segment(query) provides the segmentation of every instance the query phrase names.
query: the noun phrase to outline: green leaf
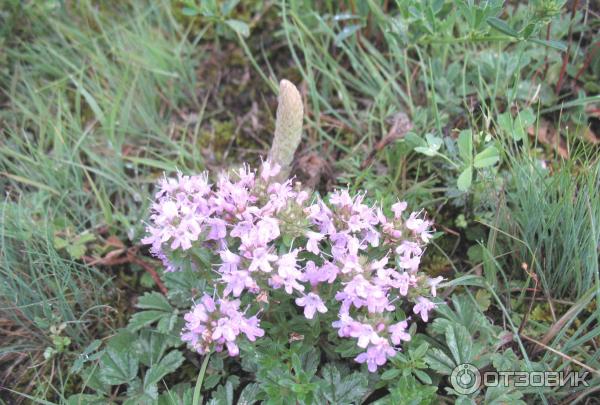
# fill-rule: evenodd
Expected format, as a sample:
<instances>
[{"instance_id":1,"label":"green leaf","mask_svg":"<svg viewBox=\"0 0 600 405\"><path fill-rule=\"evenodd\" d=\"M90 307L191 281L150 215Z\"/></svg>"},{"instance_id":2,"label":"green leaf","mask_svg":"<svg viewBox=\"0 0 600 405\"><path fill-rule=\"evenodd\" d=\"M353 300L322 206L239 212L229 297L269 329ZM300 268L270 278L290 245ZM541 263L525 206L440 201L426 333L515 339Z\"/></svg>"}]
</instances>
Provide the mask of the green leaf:
<instances>
[{"instance_id":1,"label":"green leaf","mask_svg":"<svg viewBox=\"0 0 600 405\"><path fill-rule=\"evenodd\" d=\"M433 135L429 133L426 136L427 146L419 146L415 147L415 151L426 155L431 157L436 156L443 142L442 139Z\"/></svg>"},{"instance_id":2,"label":"green leaf","mask_svg":"<svg viewBox=\"0 0 600 405\"><path fill-rule=\"evenodd\" d=\"M131 331L136 331L153 323L158 322L157 329L161 332L167 333L173 329L177 316L177 310L174 310L166 298L161 294L157 292L152 292L140 297L136 307L142 309L146 309L148 310L136 313L132 316L128 325L128 329Z\"/></svg>"},{"instance_id":3,"label":"green leaf","mask_svg":"<svg viewBox=\"0 0 600 405\"><path fill-rule=\"evenodd\" d=\"M137 308L142 309L150 309L163 311L168 312L172 312L172 307L168 301L165 296L157 292L150 292L152 293L147 293L140 297L136 306Z\"/></svg>"},{"instance_id":4,"label":"green leaf","mask_svg":"<svg viewBox=\"0 0 600 405\"><path fill-rule=\"evenodd\" d=\"M402 371L399 369L389 369L382 373L381 378L383 380L392 380L396 378L400 375Z\"/></svg>"},{"instance_id":5,"label":"green leaf","mask_svg":"<svg viewBox=\"0 0 600 405\"><path fill-rule=\"evenodd\" d=\"M136 331L144 327L149 325L162 319L167 315L171 315L161 311L151 310L153 311L144 311L136 313L132 316L128 325L128 329L132 331Z\"/></svg>"},{"instance_id":6,"label":"green leaf","mask_svg":"<svg viewBox=\"0 0 600 405\"><path fill-rule=\"evenodd\" d=\"M473 156L473 149L472 132L469 128L469 130L464 130L460 132L457 142L459 153L464 162L468 164L472 162Z\"/></svg>"},{"instance_id":7,"label":"green leaf","mask_svg":"<svg viewBox=\"0 0 600 405\"><path fill-rule=\"evenodd\" d=\"M436 151L439 150L443 142L441 138L435 136L429 133L427 133L425 137L429 146Z\"/></svg>"},{"instance_id":8,"label":"green leaf","mask_svg":"<svg viewBox=\"0 0 600 405\"><path fill-rule=\"evenodd\" d=\"M178 384L173 387L169 387L167 391L161 394L158 399L158 405L185 405L192 404L193 398L193 391L189 384Z\"/></svg>"},{"instance_id":9,"label":"green leaf","mask_svg":"<svg viewBox=\"0 0 600 405\"><path fill-rule=\"evenodd\" d=\"M74 374L78 373L86 362L97 360L102 355L103 351L96 352L100 346L103 341L96 339L89 344L73 363L70 369L70 373Z\"/></svg>"},{"instance_id":10,"label":"green leaf","mask_svg":"<svg viewBox=\"0 0 600 405\"><path fill-rule=\"evenodd\" d=\"M134 342L134 351L138 360L147 367L149 367L156 363L161 359L169 345L172 336L160 333L153 330L145 329L140 332L140 337Z\"/></svg>"},{"instance_id":11,"label":"green leaf","mask_svg":"<svg viewBox=\"0 0 600 405\"><path fill-rule=\"evenodd\" d=\"M468 166L468 167L464 169L462 173L459 176L457 180L457 185L458 189L464 192L468 191L472 183L473 171L473 170L472 166Z\"/></svg>"},{"instance_id":12,"label":"green leaf","mask_svg":"<svg viewBox=\"0 0 600 405\"><path fill-rule=\"evenodd\" d=\"M535 43L562 51L567 51L567 47L563 42L555 40L546 40L535 38L529 38L528 40Z\"/></svg>"},{"instance_id":13,"label":"green leaf","mask_svg":"<svg viewBox=\"0 0 600 405\"><path fill-rule=\"evenodd\" d=\"M187 7L183 7L185 8L182 8L182 14L189 17L193 17L198 15L200 14L200 10L196 8Z\"/></svg>"},{"instance_id":14,"label":"green leaf","mask_svg":"<svg viewBox=\"0 0 600 405\"><path fill-rule=\"evenodd\" d=\"M118 385L126 383L132 380L136 377L138 369L138 363L131 353L123 351L117 351L109 347L105 352L101 359L100 379L103 382L110 385Z\"/></svg>"},{"instance_id":15,"label":"green leaf","mask_svg":"<svg viewBox=\"0 0 600 405\"><path fill-rule=\"evenodd\" d=\"M437 386L426 386L420 383L411 375L401 376L396 386L390 388L390 395L383 398L381 402L377 401L373 404L394 404L426 405L428 404L441 403L440 401L436 401L436 396Z\"/></svg>"},{"instance_id":16,"label":"green leaf","mask_svg":"<svg viewBox=\"0 0 600 405\"><path fill-rule=\"evenodd\" d=\"M346 376L342 378L339 370L332 364L326 364L322 370L322 383L319 388L320 394L331 404L349 404L358 402L364 395L367 391L367 380L365 376L357 372Z\"/></svg>"},{"instance_id":17,"label":"green leaf","mask_svg":"<svg viewBox=\"0 0 600 405\"><path fill-rule=\"evenodd\" d=\"M481 152L476 155L473 163L474 167L479 168L483 168L488 167L493 165L499 161L499 153L495 146L490 146Z\"/></svg>"},{"instance_id":18,"label":"green leaf","mask_svg":"<svg viewBox=\"0 0 600 405\"><path fill-rule=\"evenodd\" d=\"M475 400L469 397L464 395L460 395L456 400L455 405L477 405L477 401L476 403Z\"/></svg>"},{"instance_id":19,"label":"green leaf","mask_svg":"<svg viewBox=\"0 0 600 405\"><path fill-rule=\"evenodd\" d=\"M144 389L145 391L151 386L156 384L168 374L177 370L184 360L183 354L177 350L173 350L163 357L159 362L151 367L146 373L144 380Z\"/></svg>"},{"instance_id":20,"label":"green leaf","mask_svg":"<svg viewBox=\"0 0 600 405\"><path fill-rule=\"evenodd\" d=\"M236 405L252 405L258 401L257 397L260 392L260 386L255 383L251 383L246 385L240 394L239 398Z\"/></svg>"},{"instance_id":21,"label":"green leaf","mask_svg":"<svg viewBox=\"0 0 600 405\"><path fill-rule=\"evenodd\" d=\"M429 348L429 344L426 342L424 342L418 346L412 353L411 351L411 358L414 360L424 357L427 352Z\"/></svg>"},{"instance_id":22,"label":"green leaf","mask_svg":"<svg viewBox=\"0 0 600 405\"><path fill-rule=\"evenodd\" d=\"M464 326L457 324L451 324L447 326L445 335L446 339L446 343L454 359L456 365L467 363L471 361L473 343L469 331Z\"/></svg>"},{"instance_id":23,"label":"green leaf","mask_svg":"<svg viewBox=\"0 0 600 405\"><path fill-rule=\"evenodd\" d=\"M504 112L497 117L497 123L500 129L502 129L505 133L513 135L512 134L513 128L512 117L510 113L511 112Z\"/></svg>"},{"instance_id":24,"label":"green leaf","mask_svg":"<svg viewBox=\"0 0 600 405\"><path fill-rule=\"evenodd\" d=\"M518 32L516 31L512 28L504 21L496 17L490 17L487 19L487 23L493 28L505 34L515 38L519 36Z\"/></svg>"},{"instance_id":25,"label":"green leaf","mask_svg":"<svg viewBox=\"0 0 600 405\"><path fill-rule=\"evenodd\" d=\"M475 295L475 299L479 308L482 312L484 312L488 310L491 304L491 295L488 291L483 289L479 289Z\"/></svg>"},{"instance_id":26,"label":"green leaf","mask_svg":"<svg viewBox=\"0 0 600 405\"><path fill-rule=\"evenodd\" d=\"M221 14L224 16L228 16L234 9L238 4L241 0L229 0L222 3L221 8Z\"/></svg>"},{"instance_id":27,"label":"green leaf","mask_svg":"<svg viewBox=\"0 0 600 405\"><path fill-rule=\"evenodd\" d=\"M249 26L244 22L239 20L231 19L229 19L224 22L230 27L230 28L238 34L244 37L248 37L250 34Z\"/></svg>"},{"instance_id":28,"label":"green leaf","mask_svg":"<svg viewBox=\"0 0 600 405\"><path fill-rule=\"evenodd\" d=\"M67 400L66 405L104 405L108 403L107 398L98 395L88 394L78 394L70 396Z\"/></svg>"},{"instance_id":29,"label":"green leaf","mask_svg":"<svg viewBox=\"0 0 600 405\"><path fill-rule=\"evenodd\" d=\"M224 385L220 385L214 393L210 401L208 401L207 405L233 405L234 394L234 390L240 382L236 378L230 377Z\"/></svg>"},{"instance_id":30,"label":"green leaf","mask_svg":"<svg viewBox=\"0 0 600 405\"><path fill-rule=\"evenodd\" d=\"M450 375L457 364L445 353L441 350L437 348L433 348L427 353L426 361L430 368L444 375Z\"/></svg>"}]
</instances>

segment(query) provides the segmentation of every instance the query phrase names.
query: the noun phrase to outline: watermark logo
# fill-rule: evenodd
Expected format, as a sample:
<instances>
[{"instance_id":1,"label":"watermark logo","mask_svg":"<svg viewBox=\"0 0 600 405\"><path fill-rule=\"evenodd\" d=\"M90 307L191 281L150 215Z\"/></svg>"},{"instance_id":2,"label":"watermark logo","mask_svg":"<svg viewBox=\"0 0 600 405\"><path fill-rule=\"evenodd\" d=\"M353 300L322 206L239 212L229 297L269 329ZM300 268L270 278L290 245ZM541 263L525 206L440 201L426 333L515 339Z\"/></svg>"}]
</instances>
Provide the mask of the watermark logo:
<instances>
[{"instance_id":1,"label":"watermark logo","mask_svg":"<svg viewBox=\"0 0 600 405\"><path fill-rule=\"evenodd\" d=\"M589 387L589 383L586 380L590 373L586 371L582 372L547 371L543 372L539 371L530 372L518 371L486 371L482 373L472 364L465 363L457 366L453 369L450 378L450 382L455 391L460 394L467 395L471 394L483 387L491 387L512 385L516 387L575 387L582 386Z\"/></svg>"},{"instance_id":2,"label":"watermark logo","mask_svg":"<svg viewBox=\"0 0 600 405\"><path fill-rule=\"evenodd\" d=\"M478 390L481 383L481 374L475 366L467 363L468 364L461 364L454 368L450 377L450 381L453 387L459 394L468 395L473 393Z\"/></svg>"}]
</instances>

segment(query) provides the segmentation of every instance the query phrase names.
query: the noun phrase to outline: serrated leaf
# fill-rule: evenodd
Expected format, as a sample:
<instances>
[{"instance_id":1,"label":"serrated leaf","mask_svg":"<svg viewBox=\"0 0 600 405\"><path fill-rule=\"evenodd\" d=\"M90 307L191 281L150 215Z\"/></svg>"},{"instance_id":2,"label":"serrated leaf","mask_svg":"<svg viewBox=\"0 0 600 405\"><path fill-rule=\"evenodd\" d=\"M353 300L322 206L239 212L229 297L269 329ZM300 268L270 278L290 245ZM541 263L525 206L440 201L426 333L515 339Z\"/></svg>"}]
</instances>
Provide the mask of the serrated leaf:
<instances>
[{"instance_id":1,"label":"serrated leaf","mask_svg":"<svg viewBox=\"0 0 600 405\"><path fill-rule=\"evenodd\" d=\"M475 299L481 311L484 312L488 310L491 304L491 295L487 290L479 289L475 295Z\"/></svg>"},{"instance_id":2,"label":"serrated leaf","mask_svg":"<svg viewBox=\"0 0 600 405\"><path fill-rule=\"evenodd\" d=\"M455 405L477 405L477 402L476 402L471 398L467 396L463 395L459 395L456 400Z\"/></svg>"},{"instance_id":3,"label":"serrated leaf","mask_svg":"<svg viewBox=\"0 0 600 405\"><path fill-rule=\"evenodd\" d=\"M152 293L147 293L140 297L139 298L136 307L140 309L151 310L158 310L166 312L171 312L173 309L168 301L165 296L157 292L150 292Z\"/></svg>"},{"instance_id":4,"label":"serrated leaf","mask_svg":"<svg viewBox=\"0 0 600 405\"><path fill-rule=\"evenodd\" d=\"M86 362L91 361L97 360L103 353L102 351L95 353L103 342L100 340L96 339L89 344L73 363L70 369L70 373L74 374L78 373Z\"/></svg>"},{"instance_id":5,"label":"serrated leaf","mask_svg":"<svg viewBox=\"0 0 600 405\"><path fill-rule=\"evenodd\" d=\"M141 363L148 367L149 367L158 362L165 352L169 345L170 336L150 330L142 330L139 337L134 344L136 356Z\"/></svg>"},{"instance_id":6,"label":"serrated leaf","mask_svg":"<svg viewBox=\"0 0 600 405\"><path fill-rule=\"evenodd\" d=\"M260 391L260 386L255 383L251 383L246 385L240 394L238 401L237 400L237 405L252 405L258 401L257 397Z\"/></svg>"},{"instance_id":7,"label":"serrated leaf","mask_svg":"<svg viewBox=\"0 0 600 405\"><path fill-rule=\"evenodd\" d=\"M493 366L496 370L501 371L513 370L518 362L518 358L514 352L512 348L508 348L508 349L500 353L494 353L491 357Z\"/></svg>"},{"instance_id":8,"label":"serrated leaf","mask_svg":"<svg viewBox=\"0 0 600 405\"><path fill-rule=\"evenodd\" d=\"M428 353L426 357L426 361L430 368L444 375L450 375L455 367L456 365L452 359L441 350L437 348L432 348Z\"/></svg>"},{"instance_id":9,"label":"serrated leaf","mask_svg":"<svg viewBox=\"0 0 600 405\"><path fill-rule=\"evenodd\" d=\"M132 331L136 331L142 328L160 320L166 316L170 316L172 314L167 314L162 311L152 310L150 311L144 311L136 313L132 316L128 325L128 329Z\"/></svg>"},{"instance_id":10,"label":"serrated leaf","mask_svg":"<svg viewBox=\"0 0 600 405\"><path fill-rule=\"evenodd\" d=\"M158 322L157 330L166 333L171 331L176 321L177 312L173 308L165 297L161 294L156 292L151 293L147 293L138 300L136 307L142 309L146 309L146 311L142 311L134 314L131 318L128 327L129 330L136 331L153 323Z\"/></svg>"},{"instance_id":11,"label":"serrated leaf","mask_svg":"<svg viewBox=\"0 0 600 405\"><path fill-rule=\"evenodd\" d=\"M219 386L216 391L207 405L233 405L234 393L235 385L230 381L231 377L224 385Z\"/></svg>"},{"instance_id":12,"label":"serrated leaf","mask_svg":"<svg viewBox=\"0 0 600 405\"><path fill-rule=\"evenodd\" d=\"M484 150L476 155L473 163L474 167L479 168L483 168L491 166L498 162L500 157L498 151L495 146L490 146Z\"/></svg>"},{"instance_id":13,"label":"serrated leaf","mask_svg":"<svg viewBox=\"0 0 600 405\"><path fill-rule=\"evenodd\" d=\"M302 363L302 369L307 375L311 377L316 374L320 361L320 354L319 350L315 348L311 348L308 352L304 353L299 357Z\"/></svg>"},{"instance_id":14,"label":"serrated leaf","mask_svg":"<svg viewBox=\"0 0 600 405\"><path fill-rule=\"evenodd\" d=\"M473 343L469 331L464 326L456 324L452 324L447 326L445 335L446 339L446 343L454 359L455 364L457 365L470 362L472 354L472 349Z\"/></svg>"},{"instance_id":15,"label":"serrated leaf","mask_svg":"<svg viewBox=\"0 0 600 405\"><path fill-rule=\"evenodd\" d=\"M158 383L164 376L177 370L184 360L183 354L177 350L173 350L163 357L159 362L148 369L144 378L144 392L149 387Z\"/></svg>"},{"instance_id":16,"label":"serrated leaf","mask_svg":"<svg viewBox=\"0 0 600 405\"><path fill-rule=\"evenodd\" d=\"M229 19L224 22L233 30L233 31L240 35L244 37L248 37L250 35L250 31L249 27L245 22L238 20L233 19Z\"/></svg>"},{"instance_id":17,"label":"serrated leaf","mask_svg":"<svg viewBox=\"0 0 600 405\"><path fill-rule=\"evenodd\" d=\"M322 370L322 383L320 389L321 395L331 404L349 404L358 402L367 391L367 380L365 376L357 372L346 376L342 378L339 370L333 364L326 364Z\"/></svg>"},{"instance_id":18,"label":"serrated leaf","mask_svg":"<svg viewBox=\"0 0 600 405\"><path fill-rule=\"evenodd\" d=\"M486 391L485 400L485 405L501 405L505 404L518 405L525 405L527 402L522 401L523 393L522 393L514 387L512 387L501 385L489 387Z\"/></svg>"},{"instance_id":19,"label":"serrated leaf","mask_svg":"<svg viewBox=\"0 0 600 405\"><path fill-rule=\"evenodd\" d=\"M518 32L516 31L512 28L504 21L496 17L488 17L487 22L490 26L499 31L503 33L512 37L518 37Z\"/></svg>"},{"instance_id":20,"label":"serrated leaf","mask_svg":"<svg viewBox=\"0 0 600 405\"><path fill-rule=\"evenodd\" d=\"M165 392L160 395L158 399L158 405L187 405L192 404L193 398L193 391L189 384L178 384L174 387L171 387Z\"/></svg>"},{"instance_id":21,"label":"serrated leaf","mask_svg":"<svg viewBox=\"0 0 600 405\"><path fill-rule=\"evenodd\" d=\"M132 380L136 377L138 368L138 362L131 353L123 351L117 351L111 348L108 348L103 355L101 359L100 378L102 382L111 385L118 385L126 383Z\"/></svg>"}]
</instances>

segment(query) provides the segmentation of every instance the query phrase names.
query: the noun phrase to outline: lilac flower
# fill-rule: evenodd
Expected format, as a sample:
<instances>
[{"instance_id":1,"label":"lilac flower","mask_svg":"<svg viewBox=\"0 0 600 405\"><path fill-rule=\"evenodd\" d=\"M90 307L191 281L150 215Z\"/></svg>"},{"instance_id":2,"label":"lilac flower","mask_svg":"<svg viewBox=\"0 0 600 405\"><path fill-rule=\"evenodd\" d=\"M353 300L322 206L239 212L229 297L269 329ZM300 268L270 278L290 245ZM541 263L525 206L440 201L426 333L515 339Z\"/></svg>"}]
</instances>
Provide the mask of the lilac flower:
<instances>
[{"instance_id":1,"label":"lilac flower","mask_svg":"<svg viewBox=\"0 0 600 405\"><path fill-rule=\"evenodd\" d=\"M269 179L278 175L281 169L280 165L271 163L269 160L263 162L261 173L261 177L264 181L268 181Z\"/></svg>"},{"instance_id":2,"label":"lilac flower","mask_svg":"<svg viewBox=\"0 0 600 405\"><path fill-rule=\"evenodd\" d=\"M277 260L279 278L273 279L274 284L283 285L287 294L292 294L293 290L303 291L305 287L298 283L302 278L302 272L297 267L297 255L300 250L296 249L282 256Z\"/></svg>"},{"instance_id":3,"label":"lilac flower","mask_svg":"<svg viewBox=\"0 0 600 405\"><path fill-rule=\"evenodd\" d=\"M366 203L366 192L352 196L347 189L338 190L331 194L328 203L318 198L310 203L311 195L288 180L277 179L281 168L266 160L258 173L245 165L237 171L219 176L215 185L208 184L208 175L186 176L178 173L176 178L161 180L143 243L151 245L150 252L163 262L166 271L175 271L192 263L174 264L193 256L186 250L215 252L219 255L215 278L209 273L202 274L214 283L215 294L225 297L217 301L205 294L184 316L185 324L181 334L182 340L199 353L226 350L232 356L239 354L238 340L242 334L251 342L265 334L256 315L247 318L240 307L238 296L255 308L257 303L267 302L266 298L248 298L246 294L260 294L268 297L269 289L283 289L290 297L297 292L304 294L294 300L302 308L306 318L313 319L317 312L324 313L332 309L324 304L334 295L338 320L332 323L340 337L356 339L356 344L365 350L355 360L367 364L369 371L376 371L395 351L393 346L409 340L408 320L389 325L390 312L395 311L398 303L418 295L412 310L426 322L435 304L422 294L435 297L442 277L430 278L418 273L423 250L432 236L431 223L421 212L413 212L405 222L402 218L408 204L399 201L392 205L393 218L386 217L382 207ZM310 260L297 248L282 254L281 248L298 235L306 236L306 251L310 253ZM329 293L321 299L318 290ZM304 295L305 288L310 285L311 291ZM319 286L323 283L329 283L325 289ZM342 282L335 284L339 276Z\"/></svg>"},{"instance_id":4,"label":"lilac flower","mask_svg":"<svg viewBox=\"0 0 600 405\"><path fill-rule=\"evenodd\" d=\"M432 236L429 229L432 223L422 218L418 218L419 213L413 212L410 216L406 223L406 227L411 230L416 234L419 235L423 242L427 243L431 238Z\"/></svg>"},{"instance_id":5,"label":"lilac flower","mask_svg":"<svg viewBox=\"0 0 600 405\"><path fill-rule=\"evenodd\" d=\"M239 348L236 342L240 333L244 333L251 342L265 334L259 325L258 317L245 318L239 310L240 301L221 299L216 303L209 295L204 295L200 303L193 307L191 311L184 316L186 323L181 335L182 341L186 342L195 350L202 354L209 352L212 346L217 351L221 351L226 347L230 356L235 356L239 354Z\"/></svg>"},{"instance_id":6,"label":"lilac flower","mask_svg":"<svg viewBox=\"0 0 600 405\"><path fill-rule=\"evenodd\" d=\"M337 190L330 196L329 201L332 205L339 207L344 207L351 206L353 203L352 199L349 194L347 190Z\"/></svg>"},{"instance_id":7,"label":"lilac flower","mask_svg":"<svg viewBox=\"0 0 600 405\"><path fill-rule=\"evenodd\" d=\"M408 327L408 320L405 320L389 326L388 330L390 334L390 339L395 345L399 345L403 341L410 341L411 337L409 333L405 332Z\"/></svg>"},{"instance_id":8,"label":"lilac flower","mask_svg":"<svg viewBox=\"0 0 600 405\"><path fill-rule=\"evenodd\" d=\"M327 309L319 295L311 292L304 296L296 299L295 301L298 306L304 307L304 316L308 319L312 319L316 311L323 313L327 312Z\"/></svg>"},{"instance_id":9,"label":"lilac flower","mask_svg":"<svg viewBox=\"0 0 600 405\"><path fill-rule=\"evenodd\" d=\"M361 324L360 327L355 329L350 335L350 336L358 339L357 345L362 348L366 348L370 343L374 344L380 341L381 337L377 334L371 325L365 324Z\"/></svg>"},{"instance_id":10,"label":"lilac flower","mask_svg":"<svg viewBox=\"0 0 600 405\"><path fill-rule=\"evenodd\" d=\"M259 289L259 288L254 279L250 276L248 271L240 270L223 274L222 279L226 284L223 294L226 296L233 292L234 297L239 297L245 288L247 289L255 291Z\"/></svg>"},{"instance_id":11,"label":"lilac flower","mask_svg":"<svg viewBox=\"0 0 600 405\"><path fill-rule=\"evenodd\" d=\"M253 342L257 339L255 338L264 336L264 330L259 327L260 322L256 316L247 319L243 319L240 325L240 329L246 336L248 340Z\"/></svg>"},{"instance_id":12,"label":"lilac flower","mask_svg":"<svg viewBox=\"0 0 600 405\"><path fill-rule=\"evenodd\" d=\"M309 282L311 286L315 286L323 282L327 282L330 284L334 282L339 272L338 267L334 264L330 262L326 262L323 266L319 267L312 261L308 261L305 268L304 272L302 275L302 281Z\"/></svg>"},{"instance_id":13,"label":"lilac flower","mask_svg":"<svg viewBox=\"0 0 600 405\"><path fill-rule=\"evenodd\" d=\"M308 239L306 249L307 251L317 255L320 253L318 242L324 238L324 235L320 233L311 231L308 231L306 237L307 235Z\"/></svg>"},{"instance_id":14,"label":"lilac flower","mask_svg":"<svg viewBox=\"0 0 600 405\"><path fill-rule=\"evenodd\" d=\"M252 272L260 269L262 271L268 273L272 271L272 267L270 263L276 261L278 258L278 256L269 252L268 248L256 248L252 253L252 261L249 267L249 271Z\"/></svg>"},{"instance_id":15,"label":"lilac flower","mask_svg":"<svg viewBox=\"0 0 600 405\"><path fill-rule=\"evenodd\" d=\"M370 346L369 347L366 352L360 354L354 359L359 363L367 363L368 369L371 372L375 372L378 367L386 363L388 357L394 356L396 352L389 344L386 339L382 339L378 344Z\"/></svg>"},{"instance_id":16,"label":"lilac flower","mask_svg":"<svg viewBox=\"0 0 600 405\"><path fill-rule=\"evenodd\" d=\"M431 293L433 297L436 297L437 295L437 290L436 292L437 286L437 285L443 281L445 279L441 276L439 276L431 280L430 278L428 281L428 285L429 285L431 289Z\"/></svg>"},{"instance_id":17,"label":"lilac flower","mask_svg":"<svg viewBox=\"0 0 600 405\"><path fill-rule=\"evenodd\" d=\"M231 252L231 251L227 249L219 252L220 257L223 262L219 269L220 272L225 273L235 272L238 268L241 258L237 255Z\"/></svg>"},{"instance_id":18,"label":"lilac flower","mask_svg":"<svg viewBox=\"0 0 600 405\"><path fill-rule=\"evenodd\" d=\"M416 314L420 314L424 322L428 322L428 312L435 308L436 306L437 305L426 298L421 296L420 295L417 299L417 304L414 306L413 311Z\"/></svg>"},{"instance_id":19,"label":"lilac flower","mask_svg":"<svg viewBox=\"0 0 600 405\"><path fill-rule=\"evenodd\" d=\"M391 208L394 214L394 217L397 219L401 218L402 213L407 209L407 202L403 201L398 201L398 202L392 205Z\"/></svg>"},{"instance_id":20,"label":"lilac flower","mask_svg":"<svg viewBox=\"0 0 600 405\"><path fill-rule=\"evenodd\" d=\"M216 218L208 219L208 223L211 225L209 234L207 235L207 239L212 240L220 240L226 237L227 233L226 228L226 222L220 219Z\"/></svg>"}]
</instances>

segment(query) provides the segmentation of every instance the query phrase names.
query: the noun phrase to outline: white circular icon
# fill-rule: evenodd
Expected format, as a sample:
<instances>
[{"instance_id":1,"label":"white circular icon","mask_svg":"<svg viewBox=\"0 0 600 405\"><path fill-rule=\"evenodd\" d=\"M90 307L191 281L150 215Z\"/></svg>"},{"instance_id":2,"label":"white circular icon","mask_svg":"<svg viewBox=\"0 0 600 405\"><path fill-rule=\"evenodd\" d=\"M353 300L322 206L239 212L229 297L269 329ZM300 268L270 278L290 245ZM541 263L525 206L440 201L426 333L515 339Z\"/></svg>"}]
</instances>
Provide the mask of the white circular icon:
<instances>
[{"instance_id":1,"label":"white circular icon","mask_svg":"<svg viewBox=\"0 0 600 405\"><path fill-rule=\"evenodd\" d=\"M450 377L451 384L455 391L461 394L466 395L474 393L479 387L481 383L481 375L478 369L471 364L465 363L467 364L461 364L454 368Z\"/></svg>"}]
</instances>

